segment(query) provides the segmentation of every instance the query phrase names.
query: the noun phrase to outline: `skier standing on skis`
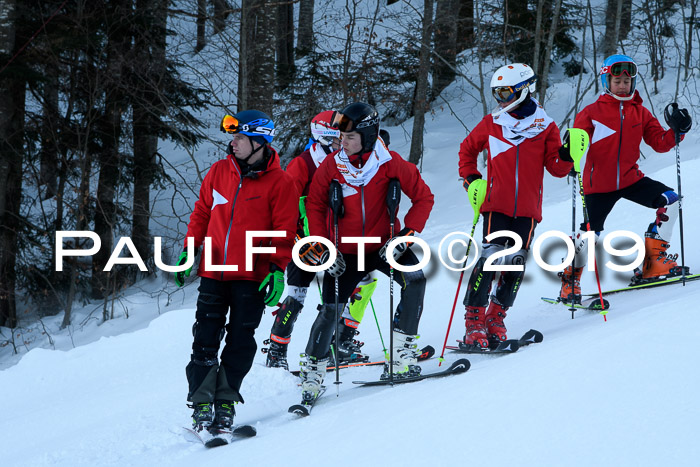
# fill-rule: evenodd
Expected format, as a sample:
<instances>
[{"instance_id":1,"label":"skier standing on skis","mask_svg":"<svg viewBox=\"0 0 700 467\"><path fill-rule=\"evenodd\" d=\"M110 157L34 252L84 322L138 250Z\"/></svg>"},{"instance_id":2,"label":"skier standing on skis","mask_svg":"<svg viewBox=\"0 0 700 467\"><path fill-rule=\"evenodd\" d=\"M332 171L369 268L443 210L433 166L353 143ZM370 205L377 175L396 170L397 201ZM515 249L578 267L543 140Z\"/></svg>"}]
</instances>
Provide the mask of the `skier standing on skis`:
<instances>
[{"instance_id":1,"label":"skier standing on skis","mask_svg":"<svg viewBox=\"0 0 700 467\"><path fill-rule=\"evenodd\" d=\"M269 145L274 137L274 123L265 113L254 110L248 110L223 118L221 130L234 135L226 158L215 163L204 178L188 227L187 237L193 237L196 249L205 243L205 237L211 238L211 265L237 265L238 271L208 270L205 260L200 263L198 274L201 278L198 297L191 360L186 369L189 386L188 400L192 402L194 430L200 431L207 429L214 435L231 429L235 413L234 404L243 401L240 390L243 379L250 369L256 352L255 330L259 324L265 307L277 305L284 288L284 270L290 260L297 219L297 200L296 189L290 176L281 169L278 154ZM285 231L285 237L253 238L255 247L276 247L276 253L254 254L253 270L246 270L246 231ZM192 267L175 275L176 285L182 286ZM220 342L226 336L220 364L218 357ZM179 265L187 263L187 250L180 255Z\"/></svg>"},{"instance_id":2,"label":"skier standing on skis","mask_svg":"<svg viewBox=\"0 0 700 467\"><path fill-rule=\"evenodd\" d=\"M520 62L500 67L493 76L490 86L498 107L481 121L461 144L459 154L459 173L469 194L470 202L484 215L482 252L472 271L464 301L466 330L464 343L476 350L489 348L489 341L494 343L508 339L504 322L507 311L513 304L523 279L525 264L535 228L542 218L541 207L544 169L557 178L565 177L573 167L571 160L562 160L559 155L561 144L558 127L532 96L537 78L529 66ZM497 264L522 266L523 271L502 271L495 294L488 298L496 271L485 271L484 266L488 257L513 245L514 239L502 237L487 241L486 236L500 230L510 231L521 239L521 249L493 262ZM483 149L488 149L487 181L477 169L477 159Z\"/></svg>"},{"instance_id":3,"label":"skier standing on skis","mask_svg":"<svg viewBox=\"0 0 700 467\"><path fill-rule=\"evenodd\" d=\"M400 155L388 149L378 137L380 120L377 111L369 104L357 102L347 105L338 115L337 126L341 133L341 150L332 154L321 164L313 179L307 201L307 212L311 234L335 240L329 214L329 187L334 180L341 184L343 192L343 211L338 222L338 256L332 266L325 271L323 286L323 304L312 327L306 350L307 360L301 371L303 402L311 402L317 397L325 375L336 321L334 279L338 277L338 301L342 310L359 281L369 272L377 269L389 277L390 267L380 253L390 238L390 219L385 199L391 179L398 179L402 190L412 200L412 205L405 217L405 228L396 223L397 236L407 236L423 230L433 205L433 195L421 177L416 166L402 159ZM394 279L401 284L401 299L394 317L393 373L397 378L419 374L421 368L416 364L418 353L416 344L418 325L422 313L426 279L421 270L410 273L398 272ZM357 244L341 242L343 237L381 237L381 243L365 245L365 271L359 271ZM404 242L394 249L394 258L402 265L415 265L420 261ZM315 244L322 257L328 253L323 244ZM386 365L385 376L390 371Z\"/></svg>"},{"instance_id":4,"label":"skier standing on skis","mask_svg":"<svg viewBox=\"0 0 700 467\"><path fill-rule=\"evenodd\" d=\"M311 120L310 127L312 135L307 149L289 162L286 171L293 179L301 196L299 200L299 219L297 227L297 239L310 235L305 207L311 181L317 169L327 155L340 148L340 131L332 126L336 112L329 110L320 113ZM317 273L301 270L293 261L287 265L287 281L289 293L277 312L270 334L270 346L267 353L266 366L271 367L281 367L288 370L287 351L295 322L303 307L308 289ZM360 344L353 339L359 321L346 317L341 324L339 356L342 361L353 358L360 359L364 358L360 353ZM319 252L307 246L300 253L300 259L307 264L315 265L319 259Z\"/></svg>"},{"instance_id":5,"label":"skier standing on skis","mask_svg":"<svg viewBox=\"0 0 700 467\"><path fill-rule=\"evenodd\" d=\"M686 110L675 107L666 120L672 129L664 130L655 117L642 104L642 99L636 88L637 66L633 59L624 55L613 55L605 59L600 70L600 76L603 92L597 100L580 111L575 118L574 127L585 130L590 135L590 143L583 171L583 187L590 229L596 233L596 242L604 228L604 222L618 200L623 198L656 210L655 220L649 225L645 233L645 256L642 271L635 271L633 282L637 283L682 274L681 269L676 262L677 255L667 255L674 224L679 215L678 196L673 189L644 175L638 167L642 139L657 152L667 152L675 146L674 128L681 136L691 129L692 121ZM560 293L561 301L581 303L580 277L587 260L587 246L581 236L588 228L582 223L575 239L575 269L570 265L561 274L562 283Z\"/></svg>"}]
</instances>

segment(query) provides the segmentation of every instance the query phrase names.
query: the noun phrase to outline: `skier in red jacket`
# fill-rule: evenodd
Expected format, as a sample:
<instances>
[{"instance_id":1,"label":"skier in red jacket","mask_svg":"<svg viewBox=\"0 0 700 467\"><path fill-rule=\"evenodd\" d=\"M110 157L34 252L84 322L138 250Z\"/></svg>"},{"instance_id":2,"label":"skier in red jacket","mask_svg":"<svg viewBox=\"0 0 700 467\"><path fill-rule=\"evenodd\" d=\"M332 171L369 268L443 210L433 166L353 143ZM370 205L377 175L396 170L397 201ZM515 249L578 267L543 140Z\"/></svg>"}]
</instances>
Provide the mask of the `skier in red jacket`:
<instances>
[{"instance_id":1,"label":"skier in red jacket","mask_svg":"<svg viewBox=\"0 0 700 467\"><path fill-rule=\"evenodd\" d=\"M483 217L483 251L472 272L464 301L466 326L465 344L477 350L489 348L489 342L494 343L507 339L506 328L503 322L508 308L512 306L523 279L526 259L536 226L542 219L541 207L542 201L544 169L556 177L565 177L573 167L570 159L562 160L559 155L561 144L558 127L531 95L535 91L536 76L528 65L517 63L500 67L491 79L492 94L500 105L480 122L461 144L459 155L459 172L471 197L479 193L485 198L479 209ZM484 266L488 257L513 245L514 239L502 237L487 241L485 236L500 230L510 231L520 238L522 246L516 251L493 263L522 266L522 271L503 271L489 306L489 296L496 271L485 271ZM488 149L487 181L477 169L478 156L483 149Z\"/></svg>"},{"instance_id":2,"label":"skier in red jacket","mask_svg":"<svg viewBox=\"0 0 700 467\"><path fill-rule=\"evenodd\" d=\"M605 220L618 200L624 198L656 210L656 218L648 227L645 233L645 257L642 271L635 271L633 282L641 282L681 274L681 269L676 262L677 255L666 254L674 225L678 215L678 196L673 189L644 175L639 168L640 144L642 139L657 152L667 152L675 146L675 131L663 129L656 118L643 106L641 97L635 89L637 72L637 66L631 57L623 55L612 55L605 60L600 71L600 80L604 91L596 101L583 109L575 118L574 127L585 130L590 135L590 143L583 171L583 186L590 230L596 232L596 241L604 227ZM561 301L581 302L580 278L587 256L587 249L582 235L588 228L582 223L576 237L574 266L570 265L561 273L562 283L560 294ZM690 130L692 121L686 110L676 108L671 118L679 133L683 134Z\"/></svg>"},{"instance_id":3,"label":"skier in red jacket","mask_svg":"<svg viewBox=\"0 0 700 467\"><path fill-rule=\"evenodd\" d=\"M391 179L398 179L402 191L411 199L412 205L404 219L406 227L402 229L398 219L395 224L396 236L410 235L423 229L434 204L433 195L421 177L416 166L402 159L400 155L387 149L379 137L379 115L373 107L365 103L356 102L348 105L340 112L337 124L342 136L342 149L329 155L319 167L311 184L307 205L310 233L335 241L329 214L329 187L334 179L341 184L343 192L343 212L338 225L338 254L336 262L325 272L323 286L323 304L312 327L306 350L307 360L302 370L302 396L304 402L311 402L317 397L325 374L329 356L329 350L335 327L335 303L334 278L339 278L338 301L342 310L359 281L369 272L377 269L388 276L390 271L389 265L382 256L383 246L390 240L390 220L385 199ZM394 318L393 374L397 377L419 374L416 344L418 325L422 311L426 279L421 270L412 273L397 272L394 277L401 286L401 299ZM358 271L358 244L341 242L346 237L379 237L382 242L365 245L365 271ZM404 243L394 249L394 258L402 265L418 265L418 258ZM321 257L327 252L322 244L312 246Z\"/></svg>"},{"instance_id":4,"label":"skier in red jacket","mask_svg":"<svg viewBox=\"0 0 700 467\"><path fill-rule=\"evenodd\" d=\"M194 340L191 360L186 369L189 386L188 400L194 405L193 424L196 431L207 429L214 435L231 429L234 413L234 403L244 402L239 390L243 379L250 369L256 352L255 330L259 324L265 307L277 305L284 288L284 270L290 260L297 220L297 193L291 177L281 169L277 153L269 145L274 135L274 123L265 113L254 110L248 110L223 118L221 130L233 134L227 158L216 162L205 176L188 227L187 237L193 237L195 249L203 245L210 255L212 268L208 268L205 260L200 263L198 274L201 278L195 323L193 327ZM252 270L246 266L246 231L284 231L284 237L253 238L254 247L275 247L275 253L253 254ZM176 284L181 287L191 268L176 274ZM237 271L215 270L214 265L237 266ZM225 334L225 344L219 365L218 352ZM188 258L185 250L177 264L185 264ZM205 245L205 237L211 240L211 247Z\"/></svg>"}]
</instances>

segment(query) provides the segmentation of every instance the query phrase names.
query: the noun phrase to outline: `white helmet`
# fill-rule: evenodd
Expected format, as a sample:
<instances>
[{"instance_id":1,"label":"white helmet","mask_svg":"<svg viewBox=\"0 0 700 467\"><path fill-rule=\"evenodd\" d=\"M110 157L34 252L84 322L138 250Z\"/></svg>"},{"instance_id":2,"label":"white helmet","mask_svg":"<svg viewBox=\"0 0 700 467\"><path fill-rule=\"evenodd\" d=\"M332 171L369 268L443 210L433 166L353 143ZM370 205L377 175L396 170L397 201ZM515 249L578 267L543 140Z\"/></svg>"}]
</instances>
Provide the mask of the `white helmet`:
<instances>
[{"instance_id":1,"label":"white helmet","mask_svg":"<svg viewBox=\"0 0 700 467\"><path fill-rule=\"evenodd\" d=\"M492 77L490 85L493 97L500 103L509 103L509 105L502 107L497 107L492 113L493 116L497 116L504 112L508 112L516 107L527 98L529 94L535 92L535 85L537 77L531 67L522 63L514 63L502 67L497 70Z\"/></svg>"}]
</instances>

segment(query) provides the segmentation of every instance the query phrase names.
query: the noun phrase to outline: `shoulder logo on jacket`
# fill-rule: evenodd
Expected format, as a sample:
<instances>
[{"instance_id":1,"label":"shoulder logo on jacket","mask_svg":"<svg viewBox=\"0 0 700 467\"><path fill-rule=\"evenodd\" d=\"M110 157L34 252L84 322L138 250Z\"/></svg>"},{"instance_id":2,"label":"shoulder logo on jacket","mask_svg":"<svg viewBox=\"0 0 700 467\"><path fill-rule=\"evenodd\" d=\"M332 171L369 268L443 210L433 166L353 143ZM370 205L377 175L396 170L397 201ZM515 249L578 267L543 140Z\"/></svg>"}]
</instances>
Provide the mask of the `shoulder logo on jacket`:
<instances>
[{"instance_id":1,"label":"shoulder logo on jacket","mask_svg":"<svg viewBox=\"0 0 700 467\"><path fill-rule=\"evenodd\" d=\"M616 133L616 131L599 122L595 120L592 120L592 124L594 125L594 131L593 136L591 139L591 145L610 136Z\"/></svg>"},{"instance_id":2,"label":"shoulder logo on jacket","mask_svg":"<svg viewBox=\"0 0 700 467\"><path fill-rule=\"evenodd\" d=\"M502 153L507 151L514 146L493 136L489 134L489 151L492 159L493 158Z\"/></svg>"},{"instance_id":3,"label":"shoulder logo on jacket","mask_svg":"<svg viewBox=\"0 0 700 467\"><path fill-rule=\"evenodd\" d=\"M229 201L215 189L212 189L213 202L212 205L211 210L212 210L218 205L223 205L228 203Z\"/></svg>"}]
</instances>

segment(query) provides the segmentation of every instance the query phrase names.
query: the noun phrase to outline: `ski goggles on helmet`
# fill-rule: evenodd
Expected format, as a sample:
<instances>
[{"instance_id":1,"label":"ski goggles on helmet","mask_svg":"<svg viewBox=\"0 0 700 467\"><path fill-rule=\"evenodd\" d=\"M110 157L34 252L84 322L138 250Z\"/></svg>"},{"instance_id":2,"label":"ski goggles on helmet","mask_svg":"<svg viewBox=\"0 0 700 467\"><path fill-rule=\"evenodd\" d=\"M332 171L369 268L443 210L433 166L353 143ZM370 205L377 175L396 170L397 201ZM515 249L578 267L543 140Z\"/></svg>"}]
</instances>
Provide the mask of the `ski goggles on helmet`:
<instances>
[{"instance_id":1,"label":"ski goggles on helmet","mask_svg":"<svg viewBox=\"0 0 700 467\"><path fill-rule=\"evenodd\" d=\"M355 121L343 114L338 113L333 123L333 126L342 132L348 132L357 131L363 128L379 125L379 117L377 116L368 120L365 120L355 123Z\"/></svg>"},{"instance_id":2,"label":"ski goggles on helmet","mask_svg":"<svg viewBox=\"0 0 700 467\"><path fill-rule=\"evenodd\" d=\"M253 135L274 136L276 135L276 130L265 125L269 124L271 120L265 119L258 119L253 121L248 124L241 124L236 117L229 115L225 115L220 125L220 131L231 134L242 133L249 136Z\"/></svg>"},{"instance_id":3,"label":"ski goggles on helmet","mask_svg":"<svg viewBox=\"0 0 700 467\"><path fill-rule=\"evenodd\" d=\"M601 67L600 75L610 74L614 77L618 77L626 73L630 78L636 78L638 70L636 64L632 62L618 62L609 66L605 66Z\"/></svg>"},{"instance_id":4,"label":"ski goggles on helmet","mask_svg":"<svg viewBox=\"0 0 700 467\"><path fill-rule=\"evenodd\" d=\"M524 81L513 86L498 86L492 88L492 94L495 99L500 103L506 103L511 101L518 96L520 91L528 87L536 82L536 76L532 76L532 77Z\"/></svg>"},{"instance_id":5,"label":"ski goggles on helmet","mask_svg":"<svg viewBox=\"0 0 700 467\"><path fill-rule=\"evenodd\" d=\"M238 119L230 115L225 115L222 120L220 127L220 131L232 134L238 133L240 131Z\"/></svg>"}]
</instances>

